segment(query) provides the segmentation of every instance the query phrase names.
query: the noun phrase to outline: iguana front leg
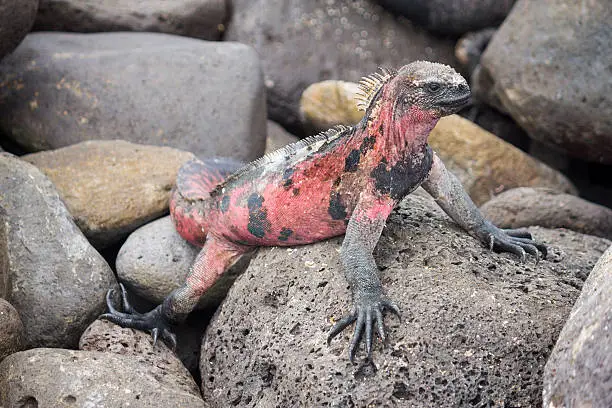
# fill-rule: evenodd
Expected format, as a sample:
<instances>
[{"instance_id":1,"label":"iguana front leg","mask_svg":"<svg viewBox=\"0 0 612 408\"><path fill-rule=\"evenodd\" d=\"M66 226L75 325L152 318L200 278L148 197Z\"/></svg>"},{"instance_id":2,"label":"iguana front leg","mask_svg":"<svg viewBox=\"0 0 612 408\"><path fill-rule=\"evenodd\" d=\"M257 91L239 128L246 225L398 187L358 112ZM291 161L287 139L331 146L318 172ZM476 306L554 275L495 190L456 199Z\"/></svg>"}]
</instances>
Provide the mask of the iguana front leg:
<instances>
[{"instance_id":1,"label":"iguana front leg","mask_svg":"<svg viewBox=\"0 0 612 408\"><path fill-rule=\"evenodd\" d=\"M373 332L373 325L376 325L379 337L384 341L385 335L382 312L387 308L399 316L399 308L385 297L378 274L379 272L372 254L381 234L386 221L396 202L389 197L376 197L370 193L362 193L349 221L341 250L341 258L347 280L351 287L354 306L352 312L338 321L331 330L328 337L328 342L352 323L356 321L354 333L349 348L349 359L353 361L357 347L365 329L366 346L367 356L371 356Z\"/></svg>"},{"instance_id":2,"label":"iguana front leg","mask_svg":"<svg viewBox=\"0 0 612 408\"><path fill-rule=\"evenodd\" d=\"M449 216L464 229L484 243L491 249L495 249L519 255L524 263L527 253L533 255L539 262L539 251L546 257L547 253L546 246L533 240L531 234L525 230L500 229L484 218L480 211L464 190L458 179L450 172L446 168L438 156L434 154L432 167L427 179L423 182L422 186Z\"/></svg>"},{"instance_id":3,"label":"iguana front leg","mask_svg":"<svg viewBox=\"0 0 612 408\"><path fill-rule=\"evenodd\" d=\"M173 327L182 322L195 307L203 293L213 285L221 275L235 263L241 255L252 250L252 248L232 243L224 239L208 233L205 245L197 256L183 285L166 297L162 303L148 313L138 313L129 305L125 291L122 285L122 300L124 312L117 311L112 303L112 290L107 295L107 305L110 311L100 317L125 327L150 331L155 343L159 335L167 344L176 347L176 339L173 333Z\"/></svg>"}]
</instances>

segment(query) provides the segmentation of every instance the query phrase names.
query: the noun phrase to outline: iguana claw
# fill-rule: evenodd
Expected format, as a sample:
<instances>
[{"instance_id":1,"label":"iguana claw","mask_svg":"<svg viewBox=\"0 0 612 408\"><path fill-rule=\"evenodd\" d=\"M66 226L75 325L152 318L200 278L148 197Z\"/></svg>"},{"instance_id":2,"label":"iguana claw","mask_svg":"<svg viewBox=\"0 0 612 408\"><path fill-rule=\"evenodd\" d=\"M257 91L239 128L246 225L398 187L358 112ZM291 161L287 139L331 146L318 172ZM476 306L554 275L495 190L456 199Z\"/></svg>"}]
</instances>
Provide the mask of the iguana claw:
<instances>
[{"instance_id":1,"label":"iguana claw","mask_svg":"<svg viewBox=\"0 0 612 408\"><path fill-rule=\"evenodd\" d=\"M376 325L378 336L384 342L386 338L382 313L386 308L393 313L401 320L401 316L399 308L393 303L386 299L370 299L366 298L361 301L357 301L352 313L342 318L334 324L328 336L327 340L328 346L332 339L352 323L356 321L355 328L349 347L349 360L353 362L358 345L365 330L367 359L371 358L372 350L373 330L373 326Z\"/></svg>"},{"instance_id":2,"label":"iguana claw","mask_svg":"<svg viewBox=\"0 0 612 408\"><path fill-rule=\"evenodd\" d=\"M99 316L99 318L104 319L125 327L141 330L150 331L153 339L153 346L155 346L160 335L163 341L175 351L177 343L176 335L171 330L172 325L166 320L161 312L163 306L159 305L148 313L139 313L130 304L127 297L127 292L123 284L119 284L121 291L122 304L124 312L120 312L113 306L113 299L114 289L110 289L107 293L106 297L106 301L109 312Z\"/></svg>"}]
</instances>

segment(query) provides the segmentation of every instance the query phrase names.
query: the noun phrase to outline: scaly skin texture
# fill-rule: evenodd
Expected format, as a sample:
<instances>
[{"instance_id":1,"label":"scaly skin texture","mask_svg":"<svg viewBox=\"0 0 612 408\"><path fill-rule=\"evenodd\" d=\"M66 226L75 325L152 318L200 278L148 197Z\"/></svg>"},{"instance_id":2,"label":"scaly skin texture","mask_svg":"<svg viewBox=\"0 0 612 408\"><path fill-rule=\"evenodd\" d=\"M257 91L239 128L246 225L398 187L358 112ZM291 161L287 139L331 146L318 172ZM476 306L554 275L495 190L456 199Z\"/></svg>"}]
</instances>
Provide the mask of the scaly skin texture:
<instances>
[{"instance_id":1,"label":"scaly skin texture","mask_svg":"<svg viewBox=\"0 0 612 408\"><path fill-rule=\"evenodd\" d=\"M355 321L355 330L349 348L349 357L353 359L361 337L365 335L366 353L370 356L374 329L384 339L383 312L387 309L399 315L399 308L384 295L372 253L390 213L398 202L421 184L453 219L467 231L491 247L517 254L524 260L526 252L539 258L538 250L545 254L545 246L532 241L528 232L500 230L484 219L455 177L445 169L444 165L427 144L428 135L441 117L455 112L468 103L470 94L466 81L450 67L428 62L415 62L395 71L386 70L363 80L364 95L360 104L366 112L362 121L354 127L335 129L293 144L240 169L234 161L190 161L180 171L170 204L170 210L177 230L187 241L203 246L183 286L171 293L160 306L147 314L139 314L130 307L123 291L124 313L115 311L108 296L110 312L102 316L124 326L150 330L156 340L158 335L175 345L172 326L181 322L197 303L199 298L241 255L261 246L286 246L307 244L345 233L341 256L346 277L352 289L354 306L352 312L338 321L331 330L329 340Z\"/></svg>"}]
</instances>

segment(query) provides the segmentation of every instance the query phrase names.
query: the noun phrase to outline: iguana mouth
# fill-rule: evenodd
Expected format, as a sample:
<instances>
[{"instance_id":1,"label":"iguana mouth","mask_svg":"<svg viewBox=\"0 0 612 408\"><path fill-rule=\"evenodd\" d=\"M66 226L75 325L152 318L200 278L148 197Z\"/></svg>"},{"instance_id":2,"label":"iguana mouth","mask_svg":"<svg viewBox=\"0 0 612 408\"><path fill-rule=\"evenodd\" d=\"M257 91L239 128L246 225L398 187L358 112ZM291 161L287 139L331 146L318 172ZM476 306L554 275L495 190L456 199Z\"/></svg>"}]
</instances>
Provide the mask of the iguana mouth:
<instances>
[{"instance_id":1,"label":"iguana mouth","mask_svg":"<svg viewBox=\"0 0 612 408\"><path fill-rule=\"evenodd\" d=\"M466 105L470 102L471 98L471 93L467 93L462 95L454 98L449 98L438 101L438 104L445 107L462 107Z\"/></svg>"}]
</instances>

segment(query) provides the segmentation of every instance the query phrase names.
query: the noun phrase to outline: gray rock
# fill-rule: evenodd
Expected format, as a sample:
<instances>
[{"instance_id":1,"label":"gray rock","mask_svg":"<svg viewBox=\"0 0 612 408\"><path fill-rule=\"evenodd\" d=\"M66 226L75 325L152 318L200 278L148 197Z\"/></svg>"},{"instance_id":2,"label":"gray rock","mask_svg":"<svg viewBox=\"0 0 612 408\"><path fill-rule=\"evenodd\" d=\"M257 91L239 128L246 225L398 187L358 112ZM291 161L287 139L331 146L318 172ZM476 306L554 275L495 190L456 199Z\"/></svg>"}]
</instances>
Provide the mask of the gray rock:
<instances>
[{"instance_id":1,"label":"gray rock","mask_svg":"<svg viewBox=\"0 0 612 408\"><path fill-rule=\"evenodd\" d=\"M105 308L105 292L116 282L111 269L99 253L94 250L75 224L52 184L36 167L4 152L0 157L0 225L4 224L4 242L0 242L0 260L5 259L6 268L1 271L0 281L8 282L6 294L2 294L19 312L25 328L25 343L27 347L47 346L52 347L75 347L81 333Z\"/></svg>"},{"instance_id":2,"label":"gray rock","mask_svg":"<svg viewBox=\"0 0 612 408\"><path fill-rule=\"evenodd\" d=\"M0 404L6 407L56 407L60 406L97 407L208 407L193 387L186 387L181 381L185 371L178 373L169 368L167 362L158 360L159 365L154 365L141 356L119 355L109 352L82 351L39 348L13 354L0 363Z\"/></svg>"},{"instance_id":3,"label":"gray rock","mask_svg":"<svg viewBox=\"0 0 612 408\"><path fill-rule=\"evenodd\" d=\"M342 1L264 0L233 0L234 11L224 38L249 44L256 48L262 59L266 78L268 111L270 118L294 133L301 129L299 117L299 101L303 91L310 84L328 79L339 79L356 82L361 77L377 70L378 66L398 67L414 60L422 59L454 64L453 40L434 37L405 19L397 19L379 5L367 0Z\"/></svg>"},{"instance_id":4,"label":"gray rock","mask_svg":"<svg viewBox=\"0 0 612 408\"><path fill-rule=\"evenodd\" d=\"M131 234L121 248L117 257L116 264L117 274L120 280L138 295L156 304L160 304L169 293L183 284L194 260L200 249L184 240L177 232L169 215L139 228ZM221 277L202 297L199 303L198 308L213 308L219 305L237 276L245 270L250 259L249 255L244 257L225 273Z\"/></svg>"},{"instance_id":5,"label":"gray rock","mask_svg":"<svg viewBox=\"0 0 612 408\"><path fill-rule=\"evenodd\" d=\"M0 298L0 362L7 356L23 349L24 343L24 329L23 324L16 309L4 299Z\"/></svg>"},{"instance_id":6,"label":"gray rock","mask_svg":"<svg viewBox=\"0 0 612 408\"><path fill-rule=\"evenodd\" d=\"M235 283L225 301L207 329L200 362L203 395L211 404L221 406L513 406L537 407L542 401L542 374L546 360L586 276L611 241L578 233L532 228L533 235L549 245L549 258L536 265L531 259L524 265L515 256L490 252L441 213L431 199L418 193L407 198L391 216L375 254L385 291L403 310L403 323L391 316L384 317L389 330L389 346L385 349L376 341L372 364L365 359L363 350L359 351L356 366L349 363L347 349L353 331L347 329L327 347L326 338L332 323L351 310L350 294L339 263L340 238L295 248L261 249L248 269Z\"/></svg>"},{"instance_id":7,"label":"gray rock","mask_svg":"<svg viewBox=\"0 0 612 408\"><path fill-rule=\"evenodd\" d=\"M543 408L580 407L612 407L612 246L610 246L596 264L585 283L579 298L576 302L546 365L544 375Z\"/></svg>"},{"instance_id":8,"label":"gray rock","mask_svg":"<svg viewBox=\"0 0 612 408\"><path fill-rule=\"evenodd\" d=\"M36 16L39 0L0 0L0 59L15 49L30 30L34 22Z\"/></svg>"},{"instance_id":9,"label":"gray rock","mask_svg":"<svg viewBox=\"0 0 612 408\"><path fill-rule=\"evenodd\" d=\"M260 157L265 148L266 120L263 80L258 56L253 49L242 44L210 42L165 34L141 33L66 34L62 33L33 33L28 36L17 50L0 64L0 79L4 86L0 87L0 131L29 151L53 149L82 141L119 139L145 144L170 146L191 152L200 157L219 156L250 160Z\"/></svg>"},{"instance_id":10,"label":"gray rock","mask_svg":"<svg viewBox=\"0 0 612 408\"><path fill-rule=\"evenodd\" d=\"M518 228L536 225L551 228L565 228L586 234L612 239L612 210L606 207L592 203L581 198L549 189L523 187L505 191L484 204L481 209L486 216L497 225L504 228Z\"/></svg>"},{"instance_id":11,"label":"gray rock","mask_svg":"<svg viewBox=\"0 0 612 408\"><path fill-rule=\"evenodd\" d=\"M229 17L229 5L227 0L175 0L170 2L162 0L41 0L39 9L33 30L44 31L105 32L114 31L137 31L160 32L195 37L208 40L219 40L224 28L224 24Z\"/></svg>"},{"instance_id":12,"label":"gray rock","mask_svg":"<svg viewBox=\"0 0 612 408\"><path fill-rule=\"evenodd\" d=\"M131 232L140 226L167 213L171 189L175 184L178 171L183 164L195 156L191 153L171 148L137 144L119 140L111 141L88 141L58 149L21 156L22 159L36 165L52 181L78 226L94 246L100 250L123 239Z\"/></svg>"},{"instance_id":13,"label":"gray rock","mask_svg":"<svg viewBox=\"0 0 612 408\"><path fill-rule=\"evenodd\" d=\"M272 121L268 121L267 131L266 148L265 153L267 154L279 149L289 144L299 141L300 139L286 131L283 127L276 123Z\"/></svg>"},{"instance_id":14,"label":"gray rock","mask_svg":"<svg viewBox=\"0 0 612 408\"><path fill-rule=\"evenodd\" d=\"M504 19L516 0L413 0L409 1L401 0L379 0L380 3L392 10L403 15L412 21L421 25L431 31L447 35L458 35L468 32L499 25Z\"/></svg>"},{"instance_id":15,"label":"gray rock","mask_svg":"<svg viewBox=\"0 0 612 408\"><path fill-rule=\"evenodd\" d=\"M612 10L609 0L593 0L587 5L571 0L552 0L547 2L519 0L488 46L482 57L479 77L472 82L485 84L474 89L477 96L495 106L499 104L527 131L531 138L553 146L575 157L589 161L612 164L612 83L610 79L610 55L612 51Z\"/></svg>"}]
</instances>

